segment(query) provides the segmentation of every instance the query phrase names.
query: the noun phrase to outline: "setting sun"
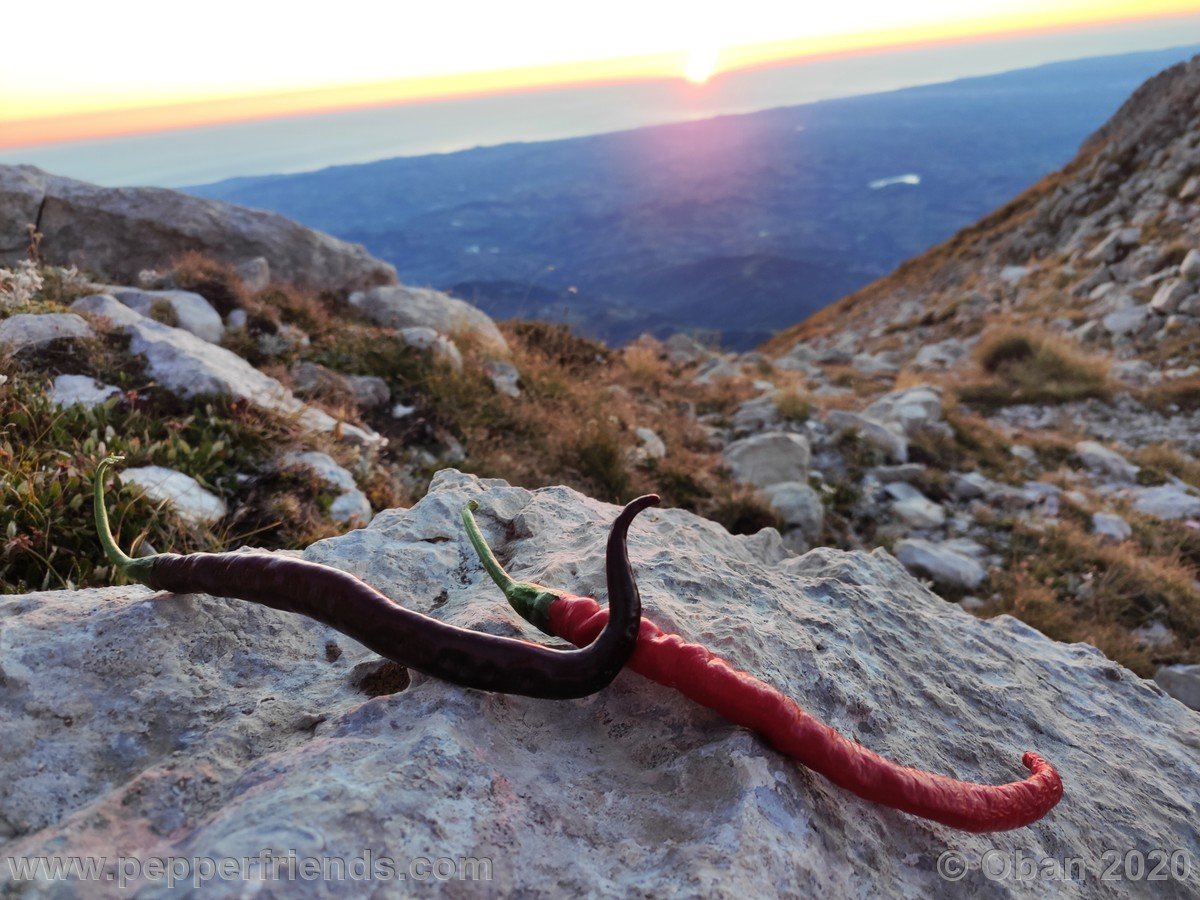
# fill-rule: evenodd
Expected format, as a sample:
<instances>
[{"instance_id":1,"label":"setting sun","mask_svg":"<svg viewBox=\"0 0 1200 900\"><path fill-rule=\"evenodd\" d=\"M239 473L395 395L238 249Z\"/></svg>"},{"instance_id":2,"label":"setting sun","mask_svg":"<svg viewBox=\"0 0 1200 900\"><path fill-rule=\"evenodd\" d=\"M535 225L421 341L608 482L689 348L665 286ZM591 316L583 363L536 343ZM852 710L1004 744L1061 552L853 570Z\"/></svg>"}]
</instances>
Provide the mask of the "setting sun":
<instances>
[{"instance_id":1,"label":"setting sun","mask_svg":"<svg viewBox=\"0 0 1200 900\"><path fill-rule=\"evenodd\" d=\"M692 49L688 55L684 69L684 75L687 80L696 84L703 84L715 73L720 52L718 48L711 46L703 46Z\"/></svg>"},{"instance_id":2,"label":"setting sun","mask_svg":"<svg viewBox=\"0 0 1200 900\"><path fill-rule=\"evenodd\" d=\"M850 0L827 7L781 6L773 0L741 0L735 7L697 6L678 0L646 5L642 0L613 0L604 6L551 4L543 0L517 0L500 6L475 2L454 8L377 5L369 0L344 0L335 18L279 17L276 4L246 4L237 0L212 0L188 25L189 40L181 44L160 39L160 0L121 0L113 5L66 0L56 3L56 15L75 24L56 36L56 65L43 66L43 48L37 41L15 41L0 57L0 149L455 97L469 97L542 88L681 78L699 86L720 73L794 60L932 42L962 41L984 36L1197 12L1198 0L919 0L898 6L885 0ZM6 15L11 34L38 33L43 13L37 4L18 4ZM94 46L114 48L99 69L94 64ZM219 66L209 50L221 47Z\"/></svg>"}]
</instances>

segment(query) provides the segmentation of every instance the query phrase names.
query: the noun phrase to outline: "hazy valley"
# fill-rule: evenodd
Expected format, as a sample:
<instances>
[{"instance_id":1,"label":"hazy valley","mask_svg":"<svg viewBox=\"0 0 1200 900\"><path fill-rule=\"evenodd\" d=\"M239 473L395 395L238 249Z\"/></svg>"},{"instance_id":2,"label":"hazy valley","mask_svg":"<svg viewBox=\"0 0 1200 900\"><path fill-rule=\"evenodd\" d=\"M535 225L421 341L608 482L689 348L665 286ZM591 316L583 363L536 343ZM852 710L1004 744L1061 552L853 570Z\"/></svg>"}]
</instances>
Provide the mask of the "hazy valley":
<instances>
[{"instance_id":1,"label":"hazy valley","mask_svg":"<svg viewBox=\"0 0 1200 900\"><path fill-rule=\"evenodd\" d=\"M507 145L443 155L397 159L289 176L237 179L192 190L204 196L272 210L366 247L395 266L404 282L449 290L495 316L566 320L580 333L619 345L647 331L662 336L681 330L719 332L728 347L744 350L953 234L1070 159L1082 142L1143 79L1190 53L1178 49L1076 61L928 87L565 141ZM880 181L914 174L920 184Z\"/></svg>"}]
</instances>

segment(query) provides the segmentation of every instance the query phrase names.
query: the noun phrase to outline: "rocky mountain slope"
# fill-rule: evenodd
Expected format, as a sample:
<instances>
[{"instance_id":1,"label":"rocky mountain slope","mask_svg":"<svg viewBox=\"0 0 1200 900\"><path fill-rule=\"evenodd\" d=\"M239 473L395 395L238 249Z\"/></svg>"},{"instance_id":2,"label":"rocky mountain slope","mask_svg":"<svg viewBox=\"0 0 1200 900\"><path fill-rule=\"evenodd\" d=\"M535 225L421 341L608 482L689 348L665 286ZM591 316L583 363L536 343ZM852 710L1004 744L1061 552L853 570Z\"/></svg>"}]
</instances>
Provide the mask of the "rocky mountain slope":
<instances>
[{"instance_id":1,"label":"rocky mountain slope","mask_svg":"<svg viewBox=\"0 0 1200 900\"><path fill-rule=\"evenodd\" d=\"M1053 634L1089 639L1148 673L1159 661L1197 661L1200 500L1200 354L1200 60L1166 70L1137 91L1107 125L1086 142L1075 160L981 222L774 339L762 350L774 368L795 371L804 391L824 410L805 426L824 488L849 501L844 510L854 538L893 545L902 560L986 609L1013 610ZM744 406L727 437L776 428L777 406L766 395ZM863 446L883 468L860 465Z\"/></svg>"}]
</instances>

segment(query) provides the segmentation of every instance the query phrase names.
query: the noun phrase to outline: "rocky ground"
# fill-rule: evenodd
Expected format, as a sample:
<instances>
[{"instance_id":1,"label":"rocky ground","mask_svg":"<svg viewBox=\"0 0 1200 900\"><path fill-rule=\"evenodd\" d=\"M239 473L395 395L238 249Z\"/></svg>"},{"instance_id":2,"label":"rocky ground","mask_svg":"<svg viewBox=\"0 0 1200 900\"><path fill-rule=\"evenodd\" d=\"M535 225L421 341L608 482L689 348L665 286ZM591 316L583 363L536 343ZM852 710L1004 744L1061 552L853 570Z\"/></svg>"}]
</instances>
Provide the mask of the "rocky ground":
<instances>
[{"instance_id":1,"label":"rocky ground","mask_svg":"<svg viewBox=\"0 0 1200 900\"><path fill-rule=\"evenodd\" d=\"M733 663L766 678L835 727L890 757L969 779L996 783L1020 776L1020 753L1034 747L1060 766L1067 795L1045 820L1015 833L969 835L873 806L780 756L750 734L630 672L598 695L571 703L466 692L433 679L388 676L378 658L337 633L295 616L212 597L157 595L138 587L14 596L0 600L3 703L9 749L0 763L0 841L7 855L259 856L264 849L301 856L378 856L489 859L491 881L423 884L443 896L586 893L928 897L946 892L936 861L950 849L978 862L983 853L1087 860L1076 880L987 879L977 868L965 875L965 888L977 896L1127 896L1125 884L1099 878L1105 849L1200 851L1194 763L1200 728L1176 701L1084 644L1058 644L1007 615L983 622L931 594L883 551L790 553L774 531L739 537L693 514L663 509L639 517L629 545L648 612L662 626L717 649ZM458 510L470 498L481 502L481 524L517 576L603 597L603 543L616 509L561 487L530 491L444 469L417 505L378 514L370 526L309 547L305 557L352 571L422 612L472 629L543 640L515 617L479 566L461 529ZM1155 884L1162 896L1192 896L1200 886L1195 872ZM335 887L297 880L287 888L301 897L335 894ZM137 879L138 896L166 895L164 882Z\"/></svg>"}]
</instances>

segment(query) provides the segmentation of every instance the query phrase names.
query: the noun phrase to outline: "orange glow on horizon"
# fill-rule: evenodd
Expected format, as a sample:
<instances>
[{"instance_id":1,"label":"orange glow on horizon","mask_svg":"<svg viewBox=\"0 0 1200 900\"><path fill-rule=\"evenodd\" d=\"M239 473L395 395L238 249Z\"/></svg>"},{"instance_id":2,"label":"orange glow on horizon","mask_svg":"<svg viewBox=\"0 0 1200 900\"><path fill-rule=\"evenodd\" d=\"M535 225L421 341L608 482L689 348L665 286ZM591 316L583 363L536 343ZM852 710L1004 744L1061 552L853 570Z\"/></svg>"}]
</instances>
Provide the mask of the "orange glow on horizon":
<instances>
[{"instance_id":1,"label":"orange glow on horizon","mask_svg":"<svg viewBox=\"0 0 1200 900\"><path fill-rule=\"evenodd\" d=\"M11 149L265 119L563 87L683 79L702 90L703 83L724 72L847 55L1040 34L1133 21L1150 21L1200 13L1198 0L1110 0L1087 9L1077 7L1049 10L1034 16L1022 13L959 21L723 47L711 40L699 40L688 51L480 72L465 73L255 95L231 95L153 103L131 98L126 106L76 109L38 117L5 115L0 108L0 149Z\"/></svg>"}]
</instances>

